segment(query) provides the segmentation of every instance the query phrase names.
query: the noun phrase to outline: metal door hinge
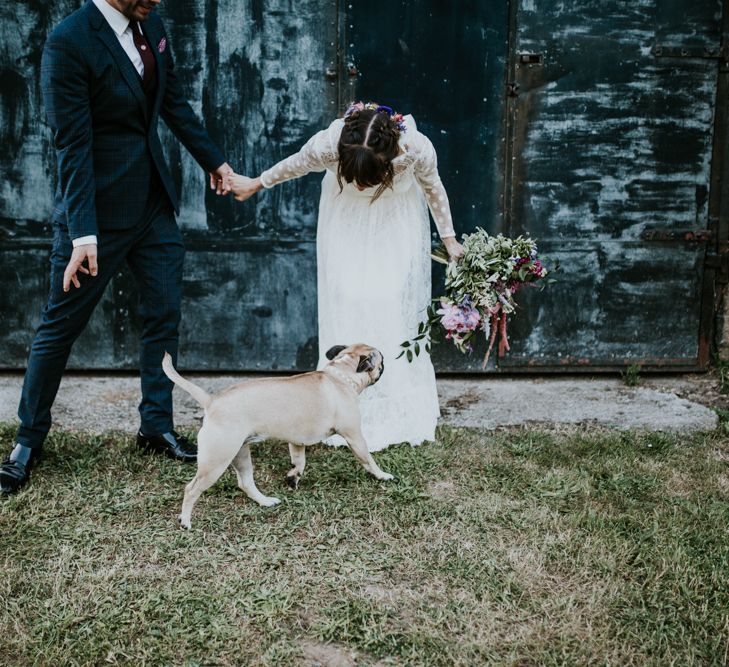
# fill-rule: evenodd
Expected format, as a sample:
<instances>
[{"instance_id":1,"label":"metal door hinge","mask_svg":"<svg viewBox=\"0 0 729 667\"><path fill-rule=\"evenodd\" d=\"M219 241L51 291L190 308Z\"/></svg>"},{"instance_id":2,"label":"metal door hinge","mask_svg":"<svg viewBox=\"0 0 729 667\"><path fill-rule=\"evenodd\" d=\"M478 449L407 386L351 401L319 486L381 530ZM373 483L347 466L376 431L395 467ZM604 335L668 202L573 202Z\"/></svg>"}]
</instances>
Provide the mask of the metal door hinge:
<instances>
[{"instance_id":1,"label":"metal door hinge","mask_svg":"<svg viewBox=\"0 0 729 667\"><path fill-rule=\"evenodd\" d=\"M729 283L729 241L720 241L716 252L713 251L707 252L705 259L705 265L707 269L712 269L716 270L715 279L718 284L725 284Z\"/></svg>"},{"instance_id":2,"label":"metal door hinge","mask_svg":"<svg viewBox=\"0 0 729 667\"><path fill-rule=\"evenodd\" d=\"M647 228L641 232L640 238L647 241L681 241L688 242L707 243L714 238L714 232L708 229L690 230L682 230L660 229Z\"/></svg>"},{"instance_id":3,"label":"metal door hinge","mask_svg":"<svg viewBox=\"0 0 729 667\"><path fill-rule=\"evenodd\" d=\"M679 58L727 59L727 51L725 47L696 46L656 45L651 48L651 53L654 57Z\"/></svg>"}]
</instances>

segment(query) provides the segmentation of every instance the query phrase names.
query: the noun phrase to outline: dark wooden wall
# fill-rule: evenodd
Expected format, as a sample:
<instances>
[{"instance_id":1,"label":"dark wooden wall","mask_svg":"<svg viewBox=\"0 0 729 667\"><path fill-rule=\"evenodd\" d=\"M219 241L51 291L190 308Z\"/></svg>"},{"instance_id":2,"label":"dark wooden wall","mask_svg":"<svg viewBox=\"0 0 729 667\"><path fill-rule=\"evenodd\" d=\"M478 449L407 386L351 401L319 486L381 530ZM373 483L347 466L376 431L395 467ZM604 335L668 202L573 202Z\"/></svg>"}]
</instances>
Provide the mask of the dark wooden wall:
<instances>
[{"instance_id":1,"label":"dark wooden wall","mask_svg":"<svg viewBox=\"0 0 729 667\"><path fill-rule=\"evenodd\" d=\"M500 363L505 370L611 368L639 362L666 367L697 367L705 363L707 295L706 243L684 240L712 227L712 167L718 83L723 60L722 2L678 0L488 0L337 3L330 0L168 0L160 7L188 96L236 169L253 175L296 149L353 98L375 99L411 113L436 145L457 228L533 234L546 254L560 259L566 271L549 291L523 295L524 309L512 324L513 352ZM161 133L182 198L181 222L188 249L181 351L187 368L282 370L311 368L316 360L315 232L319 174L284 185L243 204L210 195L202 171L161 125ZM0 367L21 368L45 299L50 238L49 220L55 161L41 103L38 72L45 35L81 2L77 0L9 1L0 8L3 44L0 54L0 258L6 271L0 295ZM125 271L117 276L73 354L71 365L80 368L133 368L137 360L136 295L132 277ZM441 348L436 357L439 369L477 371L481 359L460 357Z\"/></svg>"},{"instance_id":2,"label":"dark wooden wall","mask_svg":"<svg viewBox=\"0 0 729 667\"><path fill-rule=\"evenodd\" d=\"M206 186L204 173L161 123L161 133L183 206L179 220L187 245L181 351L188 368L290 369L311 367L316 360L315 234L319 184L312 178L291 183L243 204L215 197ZM336 87L324 75L336 58L336 12L330 0L288 1L224 1L174 0L161 5L180 75L191 102L236 169L253 175L299 147L303 140L336 116ZM4 150L0 163L3 186L0 204L0 256L11 277L0 297L0 366L22 368L46 294L51 231L46 223L50 214L56 162L45 123L38 83L39 62L46 33L81 2L55 0L51 2L10 2L3 5L2 23L6 39L0 63L3 78L14 85L2 88L2 125ZM75 349L70 366L88 368L127 368L136 366L137 347L136 290L131 275L124 270L115 279Z\"/></svg>"},{"instance_id":3,"label":"dark wooden wall","mask_svg":"<svg viewBox=\"0 0 729 667\"><path fill-rule=\"evenodd\" d=\"M542 64L525 64L516 56L512 72L520 88L510 108L512 156L509 230L514 233L524 230L539 238L543 250L561 259L565 272L550 292L529 295L523 317L515 323L516 347L505 363L512 365L574 365L605 366L635 363L675 366L697 365L706 244L682 240L709 225L709 189L715 102L720 61L717 57L721 46L721 3L686 0L655 0L627 3L620 0L568 0L557 3L535 0L521 0L513 10L516 54L542 54Z\"/></svg>"}]
</instances>

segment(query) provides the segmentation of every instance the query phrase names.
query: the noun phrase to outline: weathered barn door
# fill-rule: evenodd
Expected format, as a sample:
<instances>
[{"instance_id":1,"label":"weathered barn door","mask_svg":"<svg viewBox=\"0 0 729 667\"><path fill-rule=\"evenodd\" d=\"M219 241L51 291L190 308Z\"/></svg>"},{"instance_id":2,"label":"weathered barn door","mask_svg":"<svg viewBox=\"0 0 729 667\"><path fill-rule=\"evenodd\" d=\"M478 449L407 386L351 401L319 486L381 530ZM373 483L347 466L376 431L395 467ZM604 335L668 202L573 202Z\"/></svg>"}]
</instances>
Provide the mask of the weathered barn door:
<instances>
[{"instance_id":1,"label":"weathered barn door","mask_svg":"<svg viewBox=\"0 0 729 667\"><path fill-rule=\"evenodd\" d=\"M341 3L330 0L168 0L161 5L181 79L190 100L237 170L253 175L294 150L354 98L378 100L415 115L418 125L434 141L459 232L483 226L490 231L537 236L544 254L561 259L565 271L548 291L521 295L524 308L512 325L512 352L499 362L501 370L604 368L636 363L665 367L696 367L706 362L711 280L704 267L707 240L715 228L719 189L709 186L722 28L721 0L486 0ZM162 130L172 169L183 196L180 222L187 242L181 353L186 368L283 370L311 368L316 358L315 228L320 176L287 183L244 204L214 197L204 186L204 176L188 154ZM54 158L39 91L40 53L48 32L82 0L8 1L0 9L4 48L0 54L0 257L6 270L0 297L0 366L22 368L47 291ZM137 354L136 295L130 274L118 275L77 346L70 365L79 368L134 368ZM440 345L435 357L439 370L480 370L480 357L463 357Z\"/></svg>"},{"instance_id":2,"label":"weathered barn door","mask_svg":"<svg viewBox=\"0 0 729 667\"><path fill-rule=\"evenodd\" d=\"M455 227L458 233L471 231L478 225L496 234L503 229L504 147L504 125L508 56L508 3L504 0L466 0L455 5L444 0L414 0L407 2L387 4L386 12L373 12L370 3L350 3L343 30L349 79L342 94L343 98L377 101L391 106L404 113L412 113L420 130L432 140L438 154L440 175L449 194ZM461 370L480 369L480 361L473 357L464 357L448 346L441 345L434 348L434 359L439 370ZM442 287L442 273L435 266L434 277L435 291Z\"/></svg>"},{"instance_id":3,"label":"weathered barn door","mask_svg":"<svg viewBox=\"0 0 729 667\"><path fill-rule=\"evenodd\" d=\"M319 191L317 177L288 183L243 204L215 197L205 186L205 174L160 124L172 171L182 195L181 225L189 252L186 257L181 352L185 367L204 369L286 369L311 367L316 361L316 305L315 228ZM331 0L215 0L170 0L159 7L168 29L178 72L188 98L237 171L254 175L302 145L309 135L327 124L337 111L337 4ZM0 292L0 367L24 367L29 345L48 291L49 228L55 160L39 91L39 66L43 44L50 30L82 3L78 0L29 3L13 0L0 7L4 48L0 56L0 127L4 152L0 158L0 256L6 274ZM131 275L125 270L116 277L76 347L69 366L79 368L135 368L137 361L136 291Z\"/></svg>"},{"instance_id":4,"label":"weathered barn door","mask_svg":"<svg viewBox=\"0 0 729 667\"><path fill-rule=\"evenodd\" d=\"M514 370L525 367L612 367L635 363L659 367L696 367L708 362L707 309L711 309L709 277L704 275L706 243L710 237L709 194L713 128L721 38L722 5L721 1L669 0L561 0L514 0L511 10L512 43L510 78L507 197L508 233L526 232L539 238L542 251L561 260L565 271L548 291L521 296L526 306L514 325L512 352L501 361L502 368Z\"/></svg>"},{"instance_id":5,"label":"weathered barn door","mask_svg":"<svg viewBox=\"0 0 729 667\"><path fill-rule=\"evenodd\" d=\"M356 97L384 100L414 114L437 148L458 231L468 232L479 224L491 232L528 233L537 238L544 255L561 261L564 270L557 284L543 292L526 291L518 298L524 307L511 326L512 351L499 361L500 370L610 368L635 363L664 367L695 367L707 362L706 313L712 309L709 278L703 273L709 222L710 163L721 36L721 1L651 0L629 3L618 0L520 0L453 3L424 1L390 4L386 22L367 5L349 4L346 39ZM443 345L434 352L440 370L480 370L481 356L461 357ZM436 273L435 292L443 285Z\"/></svg>"}]
</instances>

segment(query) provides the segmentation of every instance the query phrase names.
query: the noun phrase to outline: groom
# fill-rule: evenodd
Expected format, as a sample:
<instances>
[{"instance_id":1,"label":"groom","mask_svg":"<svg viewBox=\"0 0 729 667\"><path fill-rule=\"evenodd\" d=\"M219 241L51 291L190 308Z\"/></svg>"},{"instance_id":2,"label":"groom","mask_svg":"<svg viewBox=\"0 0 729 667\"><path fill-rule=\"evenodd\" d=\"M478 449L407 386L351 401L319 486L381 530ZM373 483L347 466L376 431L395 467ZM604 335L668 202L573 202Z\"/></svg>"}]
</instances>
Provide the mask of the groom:
<instances>
[{"instance_id":1,"label":"groom","mask_svg":"<svg viewBox=\"0 0 729 667\"><path fill-rule=\"evenodd\" d=\"M54 229L49 298L31 349L19 407L20 426L13 451L0 467L0 486L3 493L12 493L28 482L31 465L40 452L51 423L51 409L73 343L84 328L110 280L126 260L138 284L142 323L140 361L142 393L138 446L186 461L196 460L196 447L173 431L171 384L160 367L165 350L176 358L184 249L181 233L175 222L179 202L156 130L159 116L211 177L211 188L224 195L223 176L233 172L187 103L175 73L165 28L155 11L161 0L87 0L86 4L63 21L46 40L41 67L41 89L57 152L58 183L52 220Z\"/></svg>"}]
</instances>

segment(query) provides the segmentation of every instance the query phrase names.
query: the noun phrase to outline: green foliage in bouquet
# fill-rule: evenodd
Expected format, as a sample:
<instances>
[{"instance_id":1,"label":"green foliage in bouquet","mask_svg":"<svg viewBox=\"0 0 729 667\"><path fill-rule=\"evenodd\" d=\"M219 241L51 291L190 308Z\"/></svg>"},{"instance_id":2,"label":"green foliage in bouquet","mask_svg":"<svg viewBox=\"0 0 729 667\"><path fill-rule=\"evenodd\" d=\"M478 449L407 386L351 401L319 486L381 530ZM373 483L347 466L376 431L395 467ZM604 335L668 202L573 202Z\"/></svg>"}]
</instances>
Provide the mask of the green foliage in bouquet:
<instances>
[{"instance_id":1,"label":"green foliage in bouquet","mask_svg":"<svg viewBox=\"0 0 729 667\"><path fill-rule=\"evenodd\" d=\"M498 335L500 357L509 349L507 330L507 316L516 310L514 294L524 286L534 287L541 280L541 286L555 281L545 278L559 269L558 263L549 272L538 257L536 242L530 238L522 236L512 239L502 235L490 236L483 228L477 228L474 232L463 236L464 257L455 262L450 260L443 245L432 253L433 260L446 264L445 295L433 300L427 311L427 319L419 324L417 337L401 344L403 351L398 357L405 355L410 362L420 353L421 345L429 352L431 342L439 340L441 332L445 332L445 338L452 341L461 352L472 352L472 339L479 331L483 331L489 343L484 363L484 368Z\"/></svg>"}]
</instances>

